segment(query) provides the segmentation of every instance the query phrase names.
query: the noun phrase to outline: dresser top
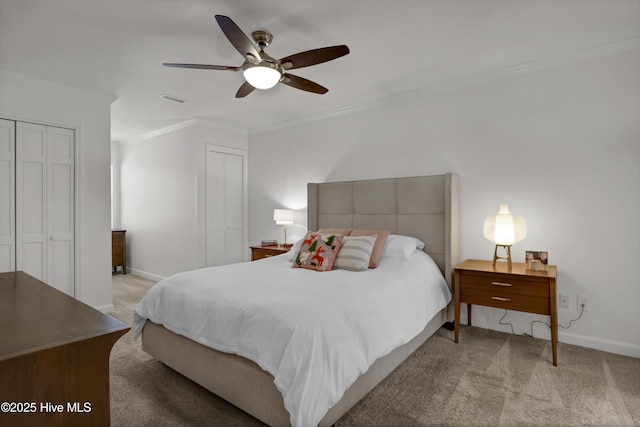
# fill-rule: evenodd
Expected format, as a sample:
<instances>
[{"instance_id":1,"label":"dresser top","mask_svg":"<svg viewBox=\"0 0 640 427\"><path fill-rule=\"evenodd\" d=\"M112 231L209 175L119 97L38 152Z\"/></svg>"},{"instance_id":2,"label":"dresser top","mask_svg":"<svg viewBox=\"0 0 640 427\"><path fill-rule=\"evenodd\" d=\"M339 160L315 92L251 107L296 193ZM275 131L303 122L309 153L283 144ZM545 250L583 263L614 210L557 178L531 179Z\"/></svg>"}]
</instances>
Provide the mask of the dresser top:
<instances>
[{"instance_id":1,"label":"dresser top","mask_svg":"<svg viewBox=\"0 0 640 427\"><path fill-rule=\"evenodd\" d=\"M27 353L128 329L127 325L73 298L45 283L21 271L15 272L0 273L0 340L0 360L16 357Z\"/></svg>"},{"instance_id":2,"label":"dresser top","mask_svg":"<svg viewBox=\"0 0 640 427\"><path fill-rule=\"evenodd\" d=\"M493 261L468 259L456 266L455 269L460 270L482 272L508 274L514 275L529 276L555 278L557 273L557 267L554 265L545 265L546 269L543 271L536 271L527 269L526 263L512 262L512 269L508 268L507 262L503 261L498 261L493 266Z\"/></svg>"}]
</instances>

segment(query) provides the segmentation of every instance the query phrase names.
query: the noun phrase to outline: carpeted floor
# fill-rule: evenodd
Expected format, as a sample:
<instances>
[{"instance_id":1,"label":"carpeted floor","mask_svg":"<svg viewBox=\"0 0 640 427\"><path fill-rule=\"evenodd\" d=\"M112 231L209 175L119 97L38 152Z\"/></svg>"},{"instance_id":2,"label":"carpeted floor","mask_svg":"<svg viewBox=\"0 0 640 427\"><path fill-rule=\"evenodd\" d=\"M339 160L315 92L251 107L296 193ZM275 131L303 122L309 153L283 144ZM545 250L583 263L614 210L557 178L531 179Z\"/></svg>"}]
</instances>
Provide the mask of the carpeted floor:
<instances>
[{"instance_id":1,"label":"carpeted floor","mask_svg":"<svg viewBox=\"0 0 640 427\"><path fill-rule=\"evenodd\" d=\"M453 332L441 329L380 384L337 422L336 426L514 426L522 425L567 426L640 426L640 360L561 343L558 347L559 366L551 365L551 347L548 341L514 335L478 328L462 326L459 344L453 343ZM263 424L145 354L129 332L116 343L111 355L112 426L259 426ZM117 274L113 276L114 317L131 325L134 305L154 282L137 276Z\"/></svg>"}]
</instances>

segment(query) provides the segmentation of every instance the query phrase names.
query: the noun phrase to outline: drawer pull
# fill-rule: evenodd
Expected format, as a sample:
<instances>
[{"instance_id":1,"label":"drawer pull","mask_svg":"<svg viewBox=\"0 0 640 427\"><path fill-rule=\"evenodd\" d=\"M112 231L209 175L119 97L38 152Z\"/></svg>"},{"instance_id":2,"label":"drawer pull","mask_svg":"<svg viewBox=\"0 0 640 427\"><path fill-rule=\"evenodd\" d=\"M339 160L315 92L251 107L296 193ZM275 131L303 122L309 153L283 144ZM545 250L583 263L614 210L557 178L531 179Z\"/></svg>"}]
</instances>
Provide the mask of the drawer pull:
<instances>
[{"instance_id":1,"label":"drawer pull","mask_svg":"<svg viewBox=\"0 0 640 427\"><path fill-rule=\"evenodd\" d=\"M508 302L512 301L510 300L512 299L503 297L494 296L490 298L497 301Z\"/></svg>"},{"instance_id":2,"label":"drawer pull","mask_svg":"<svg viewBox=\"0 0 640 427\"><path fill-rule=\"evenodd\" d=\"M507 287L511 287L512 285L513 284L502 282L498 282L494 281L490 283L493 285Z\"/></svg>"}]
</instances>

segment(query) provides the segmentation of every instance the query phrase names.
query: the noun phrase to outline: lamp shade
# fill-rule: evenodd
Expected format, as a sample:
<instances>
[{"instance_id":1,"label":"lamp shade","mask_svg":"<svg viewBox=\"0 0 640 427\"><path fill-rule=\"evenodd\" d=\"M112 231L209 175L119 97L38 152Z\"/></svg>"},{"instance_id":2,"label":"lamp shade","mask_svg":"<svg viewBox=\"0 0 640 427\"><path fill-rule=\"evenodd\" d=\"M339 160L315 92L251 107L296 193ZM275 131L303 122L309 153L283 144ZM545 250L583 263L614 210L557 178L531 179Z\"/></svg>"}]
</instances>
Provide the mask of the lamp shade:
<instances>
[{"instance_id":1,"label":"lamp shade","mask_svg":"<svg viewBox=\"0 0 640 427\"><path fill-rule=\"evenodd\" d=\"M256 65L250 64L250 66L246 66L243 73L246 80L254 87L258 89L268 89L276 85L280 80L282 76L278 70L267 65L260 64Z\"/></svg>"},{"instance_id":2,"label":"lamp shade","mask_svg":"<svg viewBox=\"0 0 640 427\"><path fill-rule=\"evenodd\" d=\"M525 239L527 234L527 228L524 219L521 217L511 215L507 204L500 204L499 214L487 216L485 220L483 229L484 237L497 245L513 245Z\"/></svg>"},{"instance_id":3,"label":"lamp shade","mask_svg":"<svg viewBox=\"0 0 640 427\"><path fill-rule=\"evenodd\" d=\"M288 225L293 224L294 220L294 211L285 209L274 209L274 214L273 218L277 225Z\"/></svg>"}]
</instances>

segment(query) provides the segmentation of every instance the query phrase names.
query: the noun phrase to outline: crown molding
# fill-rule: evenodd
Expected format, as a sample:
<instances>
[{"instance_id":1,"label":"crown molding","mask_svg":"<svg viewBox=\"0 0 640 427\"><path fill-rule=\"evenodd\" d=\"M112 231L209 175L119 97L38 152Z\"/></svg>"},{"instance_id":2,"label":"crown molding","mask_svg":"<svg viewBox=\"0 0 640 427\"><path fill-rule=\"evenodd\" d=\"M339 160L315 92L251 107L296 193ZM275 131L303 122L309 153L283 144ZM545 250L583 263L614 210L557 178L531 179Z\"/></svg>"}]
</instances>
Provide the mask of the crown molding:
<instances>
[{"instance_id":1,"label":"crown molding","mask_svg":"<svg viewBox=\"0 0 640 427\"><path fill-rule=\"evenodd\" d=\"M213 129L227 131L227 132L236 133L240 135L247 136L248 134L248 129L239 128L216 122L200 118L196 118L196 123Z\"/></svg>"},{"instance_id":2,"label":"crown molding","mask_svg":"<svg viewBox=\"0 0 640 427\"><path fill-rule=\"evenodd\" d=\"M196 125L200 125L219 130L222 130L228 132L237 133L246 137L248 133L246 130L214 122L199 118L194 118L182 122L149 132L137 137L119 141L119 142L128 143L137 142L167 134Z\"/></svg>"},{"instance_id":3,"label":"crown molding","mask_svg":"<svg viewBox=\"0 0 640 427\"><path fill-rule=\"evenodd\" d=\"M157 137L162 135L171 133L191 126L195 125L197 121L196 119L190 119L185 121L172 125L149 132L141 135L141 136L122 141L125 142L137 142Z\"/></svg>"},{"instance_id":4,"label":"crown molding","mask_svg":"<svg viewBox=\"0 0 640 427\"><path fill-rule=\"evenodd\" d=\"M540 71L569 64L620 53L628 51L640 49L640 37L631 38L546 58L539 60L491 71L476 74L457 79L445 81L421 88L382 97L318 113L298 117L283 121L252 128L248 130L249 135L254 135L343 115L376 108L394 103L451 91L465 87L481 84L511 77Z\"/></svg>"}]
</instances>

